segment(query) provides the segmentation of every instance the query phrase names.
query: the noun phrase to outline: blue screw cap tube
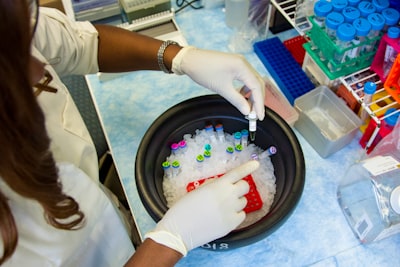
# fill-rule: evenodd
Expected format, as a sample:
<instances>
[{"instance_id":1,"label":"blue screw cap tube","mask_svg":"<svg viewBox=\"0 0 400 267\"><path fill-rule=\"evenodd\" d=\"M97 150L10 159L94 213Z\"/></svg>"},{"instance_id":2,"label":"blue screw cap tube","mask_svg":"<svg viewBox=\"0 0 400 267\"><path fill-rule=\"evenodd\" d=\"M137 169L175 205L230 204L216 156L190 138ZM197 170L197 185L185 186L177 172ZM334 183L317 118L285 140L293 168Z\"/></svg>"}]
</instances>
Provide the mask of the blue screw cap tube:
<instances>
[{"instance_id":1,"label":"blue screw cap tube","mask_svg":"<svg viewBox=\"0 0 400 267\"><path fill-rule=\"evenodd\" d=\"M346 0L333 0L331 1L332 3L333 11L340 12L342 12L343 9L348 6L348 1Z\"/></svg>"},{"instance_id":2,"label":"blue screw cap tube","mask_svg":"<svg viewBox=\"0 0 400 267\"><path fill-rule=\"evenodd\" d=\"M360 117L363 122L365 122L369 115L365 108L367 106L371 103L373 94L377 91L376 90L377 87L375 83L370 81L365 83L364 88L363 104L360 111L361 111L360 116Z\"/></svg>"},{"instance_id":3,"label":"blue screw cap tube","mask_svg":"<svg viewBox=\"0 0 400 267\"><path fill-rule=\"evenodd\" d=\"M390 3L389 0L372 0L372 3L375 7L377 12L380 12L384 10L385 9L390 7Z\"/></svg>"},{"instance_id":4,"label":"blue screw cap tube","mask_svg":"<svg viewBox=\"0 0 400 267\"><path fill-rule=\"evenodd\" d=\"M337 28L343 23L344 23L344 17L341 13L335 12L331 12L331 13L327 15L325 23L326 25L326 32L328 36L332 39L334 39L336 35Z\"/></svg>"},{"instance_id":5,"label":"blue screw cap tube","mask_svg":"<svg viewBox=\"0 0 400 267\"><path fill-rule=\"evenodd\" d=\"M342 14L344 17L345 22L352 23L357 19L360 18L361 14L359 10L356 7L350 6L343 8Z\"/></svg>"},{"instance_id":6,"label":"blue screw cap tube","mask_svg":"<svg viewBox=\"0 0 400 267\"><path fill-rule=\"evenodd\" d=\"M357 44L364 43L364 45L359 46L355 48L354 49L354 53L356 57L360 56L363 53L367 52L367 47L365 44L366 36L368 35L371 29L371 25L366 18L359 18L353 21L353 25L356 30L356 34L355 41L359 43Z\"/></svg>"},{"instance_id":7,"label":"blue screw cap tube","mask_svg":"<svg viewBox=\"0 0 400 267\"><path fill-rule=\"evenodd\" d=\"M314 6L315 22L321 27L323 27L325 24L325 19L326 17L333 9L331 2L323 1L325 0L320 0L315 3Z\"/></svg>"},{"instance_id":8,"label":"blue screw cap tube","mask_svg":"<svg viewBox=\"0 0 400 267\"><path fill-rule=\"evenodd\" d=\"M385 25L383 29L384 33L385 32L387 31L389 27L394 26L397 24L400 18L400 12L393 8L387 8L383 10L382 11L381 13L385 20Z\"/></svg>"},{"instance_id":9,"label":"blue screw cap tube","mask_svg":"<svg viewBox=\"0 0 400 267\"><path fill-rule=\"evenodd\" d=\"M334 56L334 60L339 64L343 63L345 62L347 58L351 58L354 56L346 52L344 50L352 45L352 41L356 35L356 31L352 24L347 23L343 23L338 27L337 32L337 40L336 44L338 45L340 51L337 51Z\"/></svg>"},{"instance_id":10,"label":"blue screw cap tube","mask_svg":"<svg viewBox=\"0 0 400 267\"><path fill-rule=\"evenodd\" d=\"M371 2L367 1L363 1L358 4L358 8L360 11L362 17L367 17L368 15L376 12L376 8Z\"/></svg>"}]
</instances>

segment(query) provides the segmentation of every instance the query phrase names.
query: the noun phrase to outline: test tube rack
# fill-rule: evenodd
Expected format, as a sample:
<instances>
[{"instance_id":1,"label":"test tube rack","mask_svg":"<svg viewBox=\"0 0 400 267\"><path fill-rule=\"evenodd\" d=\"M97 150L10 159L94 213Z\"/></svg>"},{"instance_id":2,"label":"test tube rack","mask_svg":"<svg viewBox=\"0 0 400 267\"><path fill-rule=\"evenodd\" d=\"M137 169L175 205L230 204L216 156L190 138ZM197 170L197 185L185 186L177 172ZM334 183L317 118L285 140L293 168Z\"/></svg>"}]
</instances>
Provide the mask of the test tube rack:
<instances>
[{"instance_id":1,"label":"test tube rack","mask_svg":"<svg viewBox=\"0 0 400 267\"><path fill-rule=\"evenodd\" d=\"M377 74L368 67L357 72L339 78L342 83L346 88L360 104L363 109L370 115L370 119L374 120L377 126L374 131L366 145L365 150L366 152L370 146L379 132L382 124L381 122L385 119L385 116L378 116L377 113L383 113L383 110L387 110L389 108L396 108L398 113L400 112L399 105L396 101L385 101L391 97L386 91L383 87L382 82ZM355 84L361 83L363 84L368 81L371 81L377 84L377 88L381 88L374 93L382 96L375 100L370 103L365 103L363 100L363 93L364 87L356 88ZM372 105L376 105L380 107L378 109L372 110Z\"/></svg>"},{"instance_id":2,"label":"test tube rack","mask_svg":"<svg viewBox=\"0 0 400 267\"><path fill-rule=\"evenodd\" d=\"M293 57L289 51L283 44L277 36L272 38L257 42L254 45L254 50L257 55L279 87L282 92L286 97L291 105L293 105L296 98L315 88L315 85L310 80L297 62Z\"/></svg>"},{"instance_id":3,"label":"test tube rack","mask_svg":"<svg viewBox=\"0 0 400 267\"><path fill-rule=\"evenodd\" d=\"M380 36L371 39L366 37L366 40L356 45L353 44L346 48L342 49L337 46L332 39L328 36L323 27L320 27L314 20L314 16L310 16L309 20L312 24L312 28L306 33L312 41L303 45L307 52L320 67L331 80L350 74L370 66L374 58L376 52L376 48L367 53L358 56L351 59L347 59L344 63L338 64L333 60L335 53L339 53L343 54L354 49L367 45L372 45L380 40ZM329 65L333 66L333 70L329 68ZM320 53L324 56L321 58Z\"/></svg>"}]
</instances>

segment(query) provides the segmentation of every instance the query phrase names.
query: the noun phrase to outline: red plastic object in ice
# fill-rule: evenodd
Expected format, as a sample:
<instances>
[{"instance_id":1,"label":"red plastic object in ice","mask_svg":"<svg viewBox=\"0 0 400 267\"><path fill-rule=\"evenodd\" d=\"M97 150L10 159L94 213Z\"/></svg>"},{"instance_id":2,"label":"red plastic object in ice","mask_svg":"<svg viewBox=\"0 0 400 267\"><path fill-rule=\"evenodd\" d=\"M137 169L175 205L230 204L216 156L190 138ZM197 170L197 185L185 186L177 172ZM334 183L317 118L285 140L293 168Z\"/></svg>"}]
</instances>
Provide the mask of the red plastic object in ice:
<instances>
[{"instance_id":1,"label":"red plastic object in ice","mask_svg":"<svg viewBox=\"0 0 400 267\"><path fill-rule=\"evenodd\" d=\"M244 209L245 213L248 213L261 209L263 204L262 201L261 197L258 191L255 183L253 178L250 174L243 178L248 183L250 187L249 191L245 196L247 200L247 204L245 208ZM205 178L192 182L189 183L186 188L187 192L189 192L197 188L203 184L208 180L221 177L224 174L218 174L218 175L211 177Z\"/></svg>"}]
</instances>

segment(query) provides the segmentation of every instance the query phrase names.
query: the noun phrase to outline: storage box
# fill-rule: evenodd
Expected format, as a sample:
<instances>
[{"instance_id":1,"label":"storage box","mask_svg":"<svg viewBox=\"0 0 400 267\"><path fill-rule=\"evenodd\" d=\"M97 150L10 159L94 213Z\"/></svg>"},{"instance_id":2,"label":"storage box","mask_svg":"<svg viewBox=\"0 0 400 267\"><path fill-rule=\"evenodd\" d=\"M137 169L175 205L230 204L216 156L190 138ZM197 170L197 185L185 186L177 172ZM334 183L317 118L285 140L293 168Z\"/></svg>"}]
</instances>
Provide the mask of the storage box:
<instances>
[{"instance_id":1,"label":"storage box","mask_svg":"<svg viewBox=\"0 0 400 267\"><path fill-rule=\"evenodd\" d=\"M295 107L299 114L299 117L294 126L318 153L321 157L325 158L338 151L345 146L350 143L355 136L362 121L333 91L326 86L320 86L295 100Z\"/></svg>"}]
</instances>

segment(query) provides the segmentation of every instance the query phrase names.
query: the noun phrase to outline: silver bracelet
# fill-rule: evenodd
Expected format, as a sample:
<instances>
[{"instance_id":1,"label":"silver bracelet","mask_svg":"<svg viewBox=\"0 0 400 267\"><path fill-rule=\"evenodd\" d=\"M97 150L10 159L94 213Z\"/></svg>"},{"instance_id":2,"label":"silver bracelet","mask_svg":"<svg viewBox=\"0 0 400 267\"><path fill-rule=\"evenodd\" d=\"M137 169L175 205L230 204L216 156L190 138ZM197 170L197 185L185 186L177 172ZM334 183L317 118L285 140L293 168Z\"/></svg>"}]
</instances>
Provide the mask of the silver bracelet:
<instances>
[{"instance_id":1,"label":"silver bracelet","mask_svg":"<svg viewBox=\"0 0 400 267\"><path fill-rule=\"evenodd\" d=\"M178 45L178 43L174 41L168 40L166 41L164 41L160 47L157 53L157 58L158 64L161 70L165 72L166 73L172 73L172 71L167 68L164 62L164 55L166 48L170 45Z\"/></svg>"}]
</instances>

